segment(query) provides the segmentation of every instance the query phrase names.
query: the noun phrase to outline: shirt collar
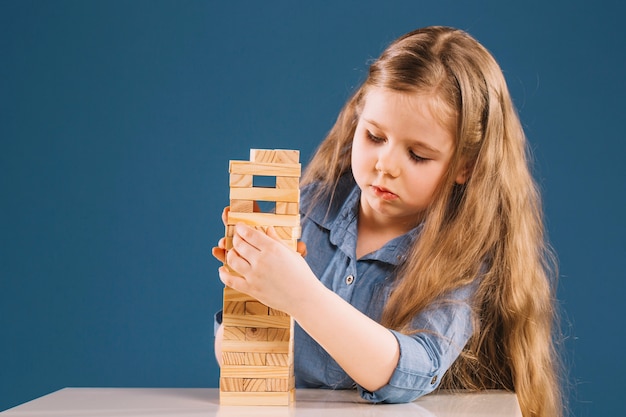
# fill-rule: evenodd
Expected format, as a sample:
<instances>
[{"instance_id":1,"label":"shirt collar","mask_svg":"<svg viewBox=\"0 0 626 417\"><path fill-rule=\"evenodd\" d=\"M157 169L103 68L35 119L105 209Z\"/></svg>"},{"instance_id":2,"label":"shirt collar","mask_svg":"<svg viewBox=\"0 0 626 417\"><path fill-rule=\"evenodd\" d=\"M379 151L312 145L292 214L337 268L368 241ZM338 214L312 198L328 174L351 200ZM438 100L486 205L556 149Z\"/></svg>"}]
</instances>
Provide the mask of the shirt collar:
<instances>
[{"instance_id":1,"label":"shirt collar","mask_svg":"<svg viewBox=\"0 0 626 417\"><path fill-rule=\"evenodd\" d=\"M351 258L356 258L355 252L359 206L361 192L351 176L347 184L345 179L339 183L333 199L336 203L331 206L320 204L315 204L307 215L308 219L330 232L330 241ZM422 229L422 223L408 232L389 241L381 248L360 258L359 261L379 261L394 265L398 265L405 261L408 252ZM304 189L302 195L306 195Z\"/></svg>"}]
</instances>

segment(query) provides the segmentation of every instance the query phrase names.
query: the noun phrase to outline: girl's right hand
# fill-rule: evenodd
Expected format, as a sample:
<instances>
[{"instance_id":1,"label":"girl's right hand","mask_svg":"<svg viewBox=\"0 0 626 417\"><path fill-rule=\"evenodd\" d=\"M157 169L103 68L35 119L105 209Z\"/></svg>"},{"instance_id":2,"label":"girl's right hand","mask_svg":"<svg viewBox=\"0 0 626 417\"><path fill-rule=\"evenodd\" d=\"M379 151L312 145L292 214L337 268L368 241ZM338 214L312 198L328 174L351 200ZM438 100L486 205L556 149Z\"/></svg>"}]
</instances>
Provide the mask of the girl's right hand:
<instances>
[{"instance_id":1,"label":"girl's right hand","mask_svg":"<svg viewBox=\"0 0 626 417\"><path fill-rule=\"evenodd\" d=\"M225 244L226 240L223 236L218 242L217 246L212 248L212 255L221 262L225 264L226 253ZM301 256L305 257L307 252L306 246L304 242L298 240L297 247L297 251ZM222 215L222 221L225 227L226 226L230 207L228 206L223 209ZM255 212L259 211L257 203L255 201L254 206L254 210Z\"/></svg>"}]
</instances>

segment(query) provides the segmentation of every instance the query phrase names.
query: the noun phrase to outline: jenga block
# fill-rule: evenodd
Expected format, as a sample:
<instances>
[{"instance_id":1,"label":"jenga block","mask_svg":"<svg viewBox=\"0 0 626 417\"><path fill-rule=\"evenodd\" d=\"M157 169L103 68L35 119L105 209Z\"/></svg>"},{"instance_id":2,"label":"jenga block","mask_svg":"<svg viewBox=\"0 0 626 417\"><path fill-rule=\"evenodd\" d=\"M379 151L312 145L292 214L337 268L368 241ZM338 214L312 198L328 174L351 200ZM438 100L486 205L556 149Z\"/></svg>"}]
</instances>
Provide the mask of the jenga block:
<instances>
[{"instance_id":1,"label":"jenga block","mask_svg":"<svg viewBox=\"0 0 626 417\"><path fill-rule=\"evenodd\" d=\"M222 367L228 367L228 365L245 365L246 360L245 353L241 352L232 352L222 351L222 360L223 364Z\"/></svg>"},{"instance_id":2,"label":"jenga block","mask_svg":"<svg viewBox=\"0 0 626 417\"><path fill-rule=\"evenodd\" d=\"M244 301L225 301L223 304L223 312L227 314L237 315L241 315L245 314L246 302Z\"/></svg>"},{"instance_id":3,"label":"jenga block","mask_svg":"<svg viewBox=\"0 0 626 417\"><path fill-rule=\"evenodd\" d=\"M300 177L301 172L301 168L300 164L288 164L266 163L242 161L230 161L230 174L243 175L268 176L277 177L275 176L288 177Z\"/></svg>"},{"instance_id":4,"label":"jenga block","mask_svg":"<svg viewBox=\"0 0 626 417\"><path fill-rule=\"evenodd\" d=\"M254 201L250 200L230 199L230 211L235 212L252 213L254 208Z\"/></svg>"},{"instance_id":5,"label":"jenga block","mask_svg":"<svg viewBox=\"0 0 626 417\"><path fill-rule=\"evenodd\" d=\"M278 226L299 227L300 223L300 215L280 215L268 213L238 213L228 212L228 224L232 224L243 223L252 226Z\"/></svg>"},{"instance_id":6,"label":"jenga block","mask_svg":"<svg viewBox=\"0 0 626 417\"><path fill-rule=\"evenodd\" d=\"M245 304L245 310L244 310L246 315L254 315L269 316L269 308L265 305L257 301L246 301Z\"/></svg>"},{"instance_id":7,"label":"jenga block","mask_svg":"<svg viewBox=\"0 0 626 417\"><path fill-rule=\"evenodd\" d=\"M268 353L267 355L266 353L266 364L270 366L279 366L288 367L289 365L289 359L288 354L272 354Z\"/></svg>"},{"instance_id":8,"label":"jenga block","mask_svg":"<svg viewBox=\"0 0 626 417\"><path fill-rule=\"evenodd\" d=\"M222 352L232 352L239 353L243 352L264 353L289 353L289 341L258 341L250 342L252 341L228 340L223 340L222 347ZM241 363L243 364L244 360L242 356Z\"/></svg>"},{"instance_id":9,"label":"jenga block","mask_svg":"<svg viewBox=\"0 0 626 417\"><path fill-rule=\"evenodd\" d=\"M229 185L231 188L244 187L252 187L253 183L253 174L244 174L230 173L229 178Z\"/></svg>"},{"instance_id":10,"label":"jenga block","mask_svg":"<svg viewBox=\"0 0 626 417\"><path fill-rule=\"evenodd\" d=\"M228 378L220 377L220 389L224 391L231 392L229 391L238 392L244 391L244 378Z\"/></svg>"},{"instance_id":11,"label":"jenga block","mask_svg":"<svg viewBox=\"0 0 626 417\"><path fill-rule=\"evenodd\" d=\"M290 329L271 328L267 328L268 334L268 340L277 341L289 341L291 334L289 330Z\"/></svg>"},{"instance_id":12,"label":"jenga block","mask_svg":"<svg viewBox=\"0 0 626 417\"><path fill-rule=\"evenodd\" d=\"M276 188L279 189L299 189L299 178L291 177L276 176Z\"/></svg>"},{"instance_id":13,"label":"jenga block","mask_svg":"<svg viewBox=\"0 0 626 417\"><path fill-rule=\"evenodd\" d=\"M263 366L267 365L266 358L267 353L251 352L246 352L244 358L244 365L249 366Z\"/></svg>"},{"instance_id":14,"label":"jenga block","mask_svg":"<svg viewBox=\"0 0 626 417\"><path fill-rule=\"evenodd\" d=\"M299 207L296 203L276 202L276 206L275 210L276 214L283 215L294 215L299 214Z\"/></svg>"},{"instance_id":15,"label":"jenga block","mask_svg":"<svg viewBox=\"0 0 626 417\"><path fill-rule=\"evenodd\" d=\"M287 378L272 378L270 379L266 379L266 390L272 392L278 392L287 391L289 388L289 379Z\"/></svg>"},{"instance_id":16,"label":"jenga block","mask_svg":"<svg viewBox=\"0 0 626 417\"><path fill-rule=\"evenodd\" d=\"M290 328L290 318L281 316L264 316L250 315L242 316L223 313L223 324L225 325L239 327L250 327L273 328Z\"/></svg>"},{"instance_id":17,"label":"jenga block","mask_svg":"<svg viewBox=\"0 0 626 417\"><path fill-rule=\"evenodd\" d=\"M256 162L277 163L298 163L299 159L299 150L274 150L254 149L250 149L250 161Z\"/></svg>"},{"instance_id":18,"label":"jenga block","mask_svg":"<svg viewBox=\"0 0 626 417\"><path fill-rule=\"evenodd\" d=\"M269 308L268 315L275 316L288 316L287 314L277 309L271 308Z\"/></svg>"},{"instance_id":19,"label":"jenga block","mask_svg":"<svg viewBox=\"0 0 626 417\"><path fill-rule=\"evenodd\" d=\"M245 340L254 341L268 341L268 328L247 327L245 330Z\"/></svg>"},{"instance_id":20,"label":"jenga block","mask_svg":"<svg viewBox=\"0 0 626 417\"><path fill-rule=\"evenodd\" d=\"M248 295L235 290L229 287L225 287L224 290L224 301L238 301L242 302L251 301L256 301L256 299Z\"/></svg>"},{"instance_id":21,"label":"jenga block","mask_svg":"<svg viewBox=\"0 0 626 417\"><path fill-rule=\"evenodd\" d=\"M246 340L246 329L248 329L244 327L226 326L224 328L224 333L223 340Z\"/></svg>"},{"instance_id":22,"label":"jenga block","mask_svg":"<svg viewBox=\"0 0 626 417\"><path fill-rule=\"evenodd\" d=\"M297 203L300 197L299 189L284 189L264 187L252 187L248 188L230 188L231 211L240 211L232 209L232 200L246 200L286 202Z\"/></svg>"},{"instance_id":23,"label":"jenga block","mask_svg":"<svg viewBox=\"0 0 626 417\"><path fill-rule=\"evenodd\" d=\"M266 380L258 378L244 378L244 392L263 392L267 391Z\"/></svg>"},{"instance_id":24,"label":"jenga block","mask_svg":"<svg viewBox=\"0 0 626 417\"><path fill-rule=\"evenodd\" d=\"M289 378L289 366L245 366L229 366L221 372L222 377L229 378Z\"/></svg>"},{"instance_id":25,"label":"jenga block","mask_svg":"<svg viewBox=\"0 0 626 417\"><path fill-rule=\"evenodd\" d=\"M301 229L299 226L295 227L289 226L275 226L274 228L280 238L285 240L290 239L299 239L301 236Z\"/></svg>"}]
</instances>

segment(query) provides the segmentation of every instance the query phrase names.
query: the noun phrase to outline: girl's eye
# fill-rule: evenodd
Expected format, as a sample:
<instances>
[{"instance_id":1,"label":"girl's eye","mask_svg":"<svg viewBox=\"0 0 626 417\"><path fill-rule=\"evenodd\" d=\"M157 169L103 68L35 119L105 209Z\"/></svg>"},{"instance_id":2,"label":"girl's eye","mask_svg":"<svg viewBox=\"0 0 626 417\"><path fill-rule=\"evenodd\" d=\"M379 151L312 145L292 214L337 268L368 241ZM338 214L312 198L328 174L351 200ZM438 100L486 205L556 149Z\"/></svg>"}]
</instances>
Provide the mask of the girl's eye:
<instances>
[{"instance_id":1,"label":"girl's eye","mask_svg":"<svg viewBox=\"0 0 626 417\"><path fill-rule=\"evenodd\" d=\"M367 131L367 135L368 139L376 143L380 143L384 142L384 139L380 137L376 136L369 131Z\"/></svg>"},{"instance_id":2,"label":"girl's eye","mask_svg":"<svg viewBox=\"0 0 626 417\"><path fill-rule=\"evenodd\" d=\"M414 151L409 151L410 157L413 161L418 162L423 162L428 161L428 159L420 156L413 152Z\"/></svg>"}]
</instances>

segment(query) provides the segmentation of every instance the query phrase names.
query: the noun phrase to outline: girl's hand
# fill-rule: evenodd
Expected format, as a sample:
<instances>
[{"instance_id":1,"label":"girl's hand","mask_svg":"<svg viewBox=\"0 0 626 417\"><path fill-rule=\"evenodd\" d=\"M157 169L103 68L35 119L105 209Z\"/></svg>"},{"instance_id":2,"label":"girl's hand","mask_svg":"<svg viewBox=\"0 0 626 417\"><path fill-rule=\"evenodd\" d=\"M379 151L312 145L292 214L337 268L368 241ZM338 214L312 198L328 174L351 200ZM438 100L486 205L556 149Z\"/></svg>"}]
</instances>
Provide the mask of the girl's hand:
<instances>
[{"instance_id":1,"label":"girl's hand","mask_svg":"<svg viewBox=\"0 0 626 417\"><path fill-rule=\"evenodd\" d=\"M230 272L226 267L219 268L219 276L224 284L236 290L247 294L269 306L291 314L293 309L298 305L300 299L307 295L307 289L319 283L306 262L298 252L294 251L283 244L273 227L268 228L267 234L243 224L237 224L235 228L235 233L233 237L233 248L225 254L226 264L237 273ZM299 247L301 253L306 253L306 247L302 243ZM218 256L223 252L218 251Z\"/></svg>"},{"instance_id":2,"label":"girl's hand","mask_svg":"<svg viewBox=\"0 0 626 417\"><path fill-rule=\"evenodd\" d=\"M212 255L221 262L225 263L226 250L225 247L225 238L221 238L218 242L217 246L212 248ZM305 257L307 252L305 243L300 240L297 244L297 252L301 254L301 256ZM223 209L222 218L223 224L226 226L227 222L228 214L230 209L228 206ZM255 208L258 207L255 201Z\"/></svg>"}]
</instances>

